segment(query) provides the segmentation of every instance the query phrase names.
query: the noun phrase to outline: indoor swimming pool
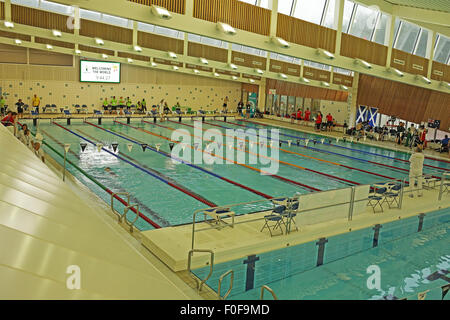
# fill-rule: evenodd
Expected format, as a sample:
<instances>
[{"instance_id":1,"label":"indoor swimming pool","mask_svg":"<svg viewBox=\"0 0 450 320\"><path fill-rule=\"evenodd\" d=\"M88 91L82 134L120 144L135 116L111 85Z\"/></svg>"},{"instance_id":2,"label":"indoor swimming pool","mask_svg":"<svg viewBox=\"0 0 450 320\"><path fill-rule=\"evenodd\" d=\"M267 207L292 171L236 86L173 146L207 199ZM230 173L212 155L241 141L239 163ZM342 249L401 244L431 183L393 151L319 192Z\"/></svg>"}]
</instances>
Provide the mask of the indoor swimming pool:
<instances>
[{"instance_id":1,"label":"indoor swimming pool","mask_svg":"<svg viewBox=\"0 0 450 320\"><path fill-rule=\"evenodd\" d=\"M450 239L450 209L444 209L429 213L422 217L414 217L379 225L378 231L368 228L358 230L316 241L301 244L214 265L214 271L210 279L206 282L214 291L218 290L219 277L231 269L234 273L234 282L228 300L259 300L261 293L261 287L267 285L280 300L365 300L400 299L417 300L419 293L425 293L425 299L442 300L442 287L450 284L450 253L448 245ZM208 266L192 271L200 279L205 279L210 270ZM221 296L225 294L230 286L230 275L222 281ZM379 287L372 279L376 270L379 282ZM263 299L272 299L271 293L266 291ZM449 294L444 299L449 300Z\"/></svg>"},{"instance_id":2,"label":"indoor swimming pool","mask_svg":"<svg viewBox=\"0 0 450 320\"><path fill-rule=\"evenodd\" d=\"M409 154L369 146L281 128L278 140L273 140L265 159L276 163L279 169L275 176L264 175L267 165L261 162L240 164L218 164L196 163L179 159L173 162L171 158L171 147L176 144L170 139L175 129L184 129L184 135L193 139L191 144L183 146L193 151L202 149L204 154L208 152L212 140L204 138L203 145L195 145L194 138L200 131L194 131L194 122L185 118L181 124L177 119L154 123L153 118L133 119L128 124L126 117L115 119L104 119L100 125L96 119L87 119L86 124L81 120L72 119L71 124L67 124L66 119L51 120L40 120L38 128L45 140L44 151L63 166L64 144L71 144L67 156L67 170L108 204L111 200L110 192L128 192L131 196L131 202L139 204L139 211L153 223L139 217L136 226L141 230L191 223L193 211L202 208L254 201L269 198L336 189L362 184L371 184L388 180L408 178ZM225 122L221 120L206 119L202 126L201 134L213 128L226 138L227 129L269 129L267 136L274 127L230 119ZM224 140L222 160L228 160L226 150L241 150L245 147L247 157L252 153L259 156L257 145L250 142L254 133L249 132L245 138L233 139L233 146ZM439 176L450 170L450 163L426 158L424 173ZM236 209L236 215L268 209L270 203L254 205L250 204ZM263 133L256 131L254 138L265 138ZM30 121L25 121L35 133L36 129ZM99 153L97 146L100 142L104 146ZM116 203L118 210L122 211L122 204ZM85 143L86 147L83 152L80 143ZM112 191L107 193L101 185ZM130 220L134 214L129 213Z\"/></svg>"}]
</instances>

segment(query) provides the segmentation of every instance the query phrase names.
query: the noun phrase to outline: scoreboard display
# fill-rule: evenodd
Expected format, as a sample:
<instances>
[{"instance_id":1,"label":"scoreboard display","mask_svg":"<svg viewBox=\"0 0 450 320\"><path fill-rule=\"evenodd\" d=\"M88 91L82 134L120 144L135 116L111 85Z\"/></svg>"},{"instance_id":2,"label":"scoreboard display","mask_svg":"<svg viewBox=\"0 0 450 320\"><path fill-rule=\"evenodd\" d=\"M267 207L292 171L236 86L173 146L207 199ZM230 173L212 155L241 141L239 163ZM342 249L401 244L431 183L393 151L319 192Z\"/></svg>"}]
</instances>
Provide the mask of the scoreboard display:
<instances>
[{"instance_id":1,"label":"scoreboard display","mask_svg":"<svg viewBox=\"0 0 450 320\"><path fill-rule=\"evenodd\" d=\"M116 62L94 61L80 60L80 82L89 82L112 83L120 83L120 78L121 64Z\"/></svg>"}]
</instances>

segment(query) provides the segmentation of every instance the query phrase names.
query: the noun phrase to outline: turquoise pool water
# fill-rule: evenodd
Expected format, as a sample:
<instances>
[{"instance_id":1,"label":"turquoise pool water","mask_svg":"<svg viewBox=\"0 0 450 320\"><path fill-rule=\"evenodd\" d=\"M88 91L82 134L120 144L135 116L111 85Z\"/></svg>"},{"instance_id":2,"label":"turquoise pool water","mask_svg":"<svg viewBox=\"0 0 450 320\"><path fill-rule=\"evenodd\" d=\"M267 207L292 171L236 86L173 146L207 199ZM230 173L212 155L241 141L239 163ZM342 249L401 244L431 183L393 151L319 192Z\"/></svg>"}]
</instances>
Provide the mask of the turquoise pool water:
<instances>
[{"instance_id":1,"label":"turquoise pool water","mask_svg":"<svg viewBox=\"0 0 450 320\"><path fill-rule=\"evenodd\" d=\"M139 204L141 212L161 226L175 225L192 222L192 215L195 210L207 207L206 203L218 205L254 201L264 199L262 195L273 197L308 193L317 190L327 190L348 187L354 183L369 184L387 180L383 176L393 178L406 178L408 172L368 162L367 160L400 168L407 169L409 164L390 159L356 151L359 150L397 158L408 159L407 154L362 145L342 142L331 142L342 147L350 147L356 150L343 149L323 144L310 142L307 147L303 144L297 146L294 138L280 136L280 140L290 139L294 141L290 147L284 142L281 148L292 152L279 152L279 160L285 163L279 165L278 178L262 175L255 170L268 167L260 163L250 165L255 169L237 165L223 164L201 164L193 165L172 163L169 142L162 137L170 138L173 130L182 128L193 134L193 128L174 122L165 122L156 124L140 122L137 118L131 121L131 127L103 119L103 124L96 127L72 119L71 125L67 125L64 120L56 120L59 124L71 130L71 133L58 126L42 120L39 127L47 143L63 154L63 144L70 143L71 147L66 157L114 192L129 192L132 196L132 202ZM110 203L110 196L69 164L67 169L106 202ZM224 135L226 128L242 129L235 120L228 123L207 120L203 125L204 129L216 129ZM235 210L239 215L269 208L272 205L268 202L239 207ZM282 133L310 139L318 139L313 135L305 134L283 128ZM136 226L143 231L153 227L139 217ZM449 164L427 159L426 164L449 169ZM63 159L45 146L44 150L62 165ZM161 144L159 151L148 149L144 152L140 144L145 143L154 149L156 144ZM307 157L312 157L349 166L356 169L351 169ZM104 151L98 152L95 144L101 142L109 152ZM424 168L425 173L441 173L440 169ZM80 142L88 142L85 152L81 151ZM268 129L254 124L245 123L249 127ZM240 140L234 140L234 147L239 147ZM118 149L114 152L112 144L118 143ZM299 166L318 172L312 172L297 168ZM247 142L245 150L254 150ZM202 144L203 149L210 143L206 141ZM132 151L128 149L127 144L132 144ZM98 124L92 118L91 123ZM179 190L186 190L190 195ZM125 118L120 122L127 123ZM148 131L144 132L136 128Z\"/></svg>"},{"instance_id":2,"label":"turquoise pool water","mask_svg":"<svg viewBox=\"0 0 450 320\"><path fill-rule=\"evenodd\" d=\"M298 300L334 299L338 300L399 299L417 300L418 294L428 290L426 299L441 299L441 287L450 283L450 209L446 209L424 215L422 222L422 229L418 233L420 221L416 216L382 225L377 237L372 227L328 238L323 251L322 264L317 266L320 254L318 241L311 242L265 253L253 255L229 262L214 265L214 273L206 283L217 292L219 277L229 270L234 270L234 284L228 300L260 300L261 286L266 285L272 289L279 299ZM379 288L367 287L368 278L374 274L367 271L370 266L379 268L380 282ZM197 276L202 279L209 273L209 267L193 270ZM221 289L222 295L229 289L229 278L225 278ZM270 293L265 292L264 299L272 299ZM247 261L255 261L252 266ZM450 293L445 299L450 300Z\"/></svg>"}]
</instances>

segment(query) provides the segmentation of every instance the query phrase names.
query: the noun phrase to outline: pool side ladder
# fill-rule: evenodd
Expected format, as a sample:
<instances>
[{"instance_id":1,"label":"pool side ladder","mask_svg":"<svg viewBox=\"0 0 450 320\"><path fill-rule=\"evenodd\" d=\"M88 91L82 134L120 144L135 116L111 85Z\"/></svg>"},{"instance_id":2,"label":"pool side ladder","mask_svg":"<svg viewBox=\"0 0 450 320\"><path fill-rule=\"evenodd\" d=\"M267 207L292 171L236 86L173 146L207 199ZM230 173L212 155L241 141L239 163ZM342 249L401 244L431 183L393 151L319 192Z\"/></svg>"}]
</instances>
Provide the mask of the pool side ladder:
<instances>
[{"instance_id":1,"label":"pool side ladder","mask_svg":"<svg viewBox=\"0 0 450 320\"><path fill-rule=\"evenodd\" d=\"M271 294L274 299L274 300L278 300L278 299L274 292L271 288L266 285L264 285L261 287L261 291L260 300L265 300L263 299L264 295L264 291L267 290L270 294L271 292Z\"/></svg>"},{"instance_id":2,"label":"pool side ladder","mask_svg":"<svg viewBox=\"0 0 450 320\"><path fill-rule=\"evenodd\" d=\"M214 260L214 253L212 250L208 249L191 249L188 254L188 262L187 271L196 282L198 292L200 292L204 283L210 278L213 272ZM210 269L209 273L205 279L201 280L196 277L192 272L191 269L192 257L194 253L195 252L206 252L210 254L210 261L209 263Z\"/></svg>"},{"instance_id":3,"label":"pool side ladder","mask_svg":"<svg viewBox=\"0 0 450 320\"><path fill-rule=\"evenodd\" d=\"M138 219L139 217L139 205L137 204L131 204L130 201L130 194L127 192L118 192L116 193L112 193L111 196L111 209L113 213L114 214L118 216L118 220L120 224L121 223L123 219L127 225L130 226L130 232L132 233L134 230L134 225ZM116 195L124 195L128 198L127 199L126 205L122 214L119 213L114 207L114 196ZM126 215L131 208L136 208L136 215L133 221L129 222L126 218Z\"/></svg>"}]
</instances>

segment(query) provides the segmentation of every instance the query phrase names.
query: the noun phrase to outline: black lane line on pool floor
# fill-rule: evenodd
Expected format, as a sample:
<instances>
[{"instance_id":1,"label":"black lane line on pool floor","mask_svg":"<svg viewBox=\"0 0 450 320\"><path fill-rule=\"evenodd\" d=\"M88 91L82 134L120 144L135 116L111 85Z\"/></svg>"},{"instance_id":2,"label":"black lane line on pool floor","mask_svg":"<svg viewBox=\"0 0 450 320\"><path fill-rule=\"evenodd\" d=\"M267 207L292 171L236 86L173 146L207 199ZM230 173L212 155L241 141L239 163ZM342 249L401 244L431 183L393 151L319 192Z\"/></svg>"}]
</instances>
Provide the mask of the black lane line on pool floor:
<instances>
[{"instance_id":1,"label":"black lane line on pool floor","mask_svg":"<svg viewBox=\"0 0 450 320\"><path fill-rule=\"evenodd\" d=\"M130 195L130 200L138 204L140 209L143 209L147 214L147 216L149 216L156 220L162 226L167 227L172 225L158 213L148 207L136 198L134 196ZM107 180L108 184L112 185L114 187L109 189L118 192L126 192L128 193L126 189L124 189L120 186L119 186L112 181L111 180ZM61 147L62 149L65 146L54 137L47 132L45 130L41 129L42 132ZM80 160L80 156L74 152L70 149L69 148L69 153L73 155L79 160Z\"/></svg>"},{"instance_id":2,"label":"black lane line on pool floor","mask_svg":"<svg viewBox=\"0 0 450 320\"><path fill-rule=\"evenodd\" d=\"M122 152L121 155L122 156L155 174L177 186L179 188L186 190L197 197L202 199L206 202L212 203L216 206L218 205L188 188L176 181L162 173L152 168L150 168L132 157L127 155ZM98 143L102 143L103 145L103 142L93 137L87 133L80 129L75 129L75 130L88 137L94 141Z\"/></svg>"}]
</instances>

